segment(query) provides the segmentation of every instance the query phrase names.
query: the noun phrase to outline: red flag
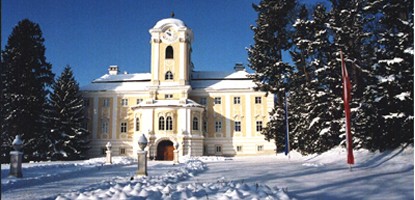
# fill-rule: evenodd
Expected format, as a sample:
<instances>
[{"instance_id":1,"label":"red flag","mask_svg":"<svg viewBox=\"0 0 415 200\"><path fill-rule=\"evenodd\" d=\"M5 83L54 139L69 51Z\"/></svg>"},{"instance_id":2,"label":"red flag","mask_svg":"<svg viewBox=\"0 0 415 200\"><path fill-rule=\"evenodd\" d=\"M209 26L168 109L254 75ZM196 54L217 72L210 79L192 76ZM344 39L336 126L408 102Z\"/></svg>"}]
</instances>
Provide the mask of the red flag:
<instances>
[{"instance_id":1,"label":"red flag","mask_svg":"<svg viewBox=\"0 0 415 200\"><path fill-rule=\"evenodd\" d=\"M347 163L350 164L354 164L353 148L352 144L351 125L350 109L349 104L351 97L351 85L346 66L344 60L342 51L340 51L341 59L342 74L343 88L343 95L345 112L346 124L346 135L347 155Z\"/></svg>"}]
</instances>

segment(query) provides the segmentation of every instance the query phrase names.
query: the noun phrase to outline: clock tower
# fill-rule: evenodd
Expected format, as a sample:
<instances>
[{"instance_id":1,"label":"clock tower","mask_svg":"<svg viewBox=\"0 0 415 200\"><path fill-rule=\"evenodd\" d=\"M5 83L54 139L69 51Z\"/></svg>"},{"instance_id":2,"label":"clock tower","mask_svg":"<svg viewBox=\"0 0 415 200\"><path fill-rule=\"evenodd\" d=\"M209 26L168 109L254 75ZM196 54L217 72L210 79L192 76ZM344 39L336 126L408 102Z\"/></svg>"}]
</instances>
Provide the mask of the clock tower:
<instances>
[{"instance_id":1,"label":"clock tower","mask_svg":"<svg viewBox=\"0 0 415 200\"><path fill-rule=\"evenodd\" d=\"M151 72L152 76L151 80L153 86L161 86L159 87L168 86L170 87L175 86L188 86L191 72L191 45L193 38L193 32L180 20L173 18L161 19L152 29L149 30L151 37Z\"/></svg>"}]
</instances>

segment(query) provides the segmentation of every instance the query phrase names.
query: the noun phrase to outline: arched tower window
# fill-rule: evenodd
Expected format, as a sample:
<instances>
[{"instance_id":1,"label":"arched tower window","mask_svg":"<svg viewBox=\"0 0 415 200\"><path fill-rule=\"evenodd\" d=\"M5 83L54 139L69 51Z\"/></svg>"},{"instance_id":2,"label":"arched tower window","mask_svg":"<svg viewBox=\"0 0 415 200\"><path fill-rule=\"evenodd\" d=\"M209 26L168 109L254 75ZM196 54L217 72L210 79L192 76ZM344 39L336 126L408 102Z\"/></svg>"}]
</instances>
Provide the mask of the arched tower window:
<instances>
[{"instance_id":1,"label":"arched tower window","mask_svg":"<svg viewBox=\"0 0 415 200\"><path fill-rule=\"evenodd\" d=\"M173 59L174 52L173 51L173 47L172 46L168 46L166 49L165 56L166 59Z\"/></svg>"},{"instance_id":2,"label":"arched tower window","mask_svg":"<svg viewBox=\"0 0 415 200\"><path fill-rule=\"evenodd\" d=\"M173 130L173 124L172 117L168 116L166 119L166 130Z\"/></svg>"},{"instance_id":3,"label":"arched tower window","mask_svg":"<svg viewBox=\"0 0 415 200\"><path fill-rule=\"evenodd\" d=\"M173 73L171 71L167 71L165 75L165 80L173 80Z\"/></svg>"},{"instance_id":4,"label":"arched tower window","mask_svg":"<svg viewBox=\"0 0 415 200\"><path fill-rule=\"evenodd\" d=\"M199 121L197 117L194 117L193 120L193 125L192 130L199 130Z\"/></svg>"},{"instance_id":5,"label":"arched tower window","mask_svg":"<svg viewBox=\"0 0 415 200\"><path fill-rule=\"evenodd\" d=\"M165 121L163 116L162 116L160 117L159 118L159 130L164 130L165 128Z\"/></svg>"}]
</instances>

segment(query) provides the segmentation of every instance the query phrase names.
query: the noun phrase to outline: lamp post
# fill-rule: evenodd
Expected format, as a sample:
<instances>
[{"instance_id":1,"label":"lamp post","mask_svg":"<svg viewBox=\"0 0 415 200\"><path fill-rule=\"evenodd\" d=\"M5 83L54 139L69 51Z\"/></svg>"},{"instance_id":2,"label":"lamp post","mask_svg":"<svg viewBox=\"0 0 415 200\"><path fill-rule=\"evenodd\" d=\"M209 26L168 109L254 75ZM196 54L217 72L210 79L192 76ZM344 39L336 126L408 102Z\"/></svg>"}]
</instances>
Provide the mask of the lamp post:
<instances>
[{"instance_id":1,"label":"lamp post","mask_svg":"<svg viewBox=\"0 0 415 200\"><path fill-rule=\"evenodd\" d=\"M12 145L13 149L14 147L14 151L11 151L10 154L10 169L9 176L20 178L22 177L22 158L23 152L22 154L21 150L23 146L23 143L20 137L20 135L16 135L16 138L13 140Z\"/></svg>"},{"instance_id":2,"label":"lamp post","mask_svg":"<svg viewBox=\"0 0 415 200\"><path fill-rule=\"evenodd\" d=\"M106 164L112 164L112 160L111 149L112 146L110 142L107 142L106 147L107 148L106 153Z\"/></svg>"},{"instance_id":3,"label":"lamp post","mask_svg":"<svg viewBox=\"0 0 415 200\"><path fill-rule=\"evenodd\" d=\"M148 143L147 139L143 133L139 138L138 141L138 145L140 149L137 153L138 159L138 167L136 175L139 176L147 176L147 151L144 150Z\"/></svg>"}]
</instances>

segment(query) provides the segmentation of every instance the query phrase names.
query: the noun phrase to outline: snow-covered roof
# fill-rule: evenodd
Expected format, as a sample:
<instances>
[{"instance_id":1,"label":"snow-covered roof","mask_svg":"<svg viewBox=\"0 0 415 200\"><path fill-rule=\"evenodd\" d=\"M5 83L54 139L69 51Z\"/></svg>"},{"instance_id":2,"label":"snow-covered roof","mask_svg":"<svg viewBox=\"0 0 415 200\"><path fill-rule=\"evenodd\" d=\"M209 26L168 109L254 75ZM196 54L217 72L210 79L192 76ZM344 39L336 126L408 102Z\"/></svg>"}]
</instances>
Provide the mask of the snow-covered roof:
<instances>
[{"instance_id":1,"label":"snow-covered roof","mask_svg":"<svg viewBox=\"0 0 415 200\"><path fill-rule=\"evenodd\" d=\"M133 74L124 74L112 75L106 74L101 77L94 80L93 83L102 82L118 82L123 81L121 82L134 81L150 81L151 79L151 74L149 73L137 73Z\"/></svg>"},{"instance_id":2,"label":"snow-covered roof","mask_svg":"<svg viewBox=\"0 0 415 200\"><path fill-rule=\"evenodd\" d=\"M137 73L135 74L124 74L112 75L106 74L101 77L96 79L89 84L85 86L81 87L81 90L86 91L129 91L146 90L149 85L150 85L151 75L150 73Z\"/></svg>"},{"instance_id":3,"label":"snow-covered roof","mask_svg":"<svg viewBox=\"0 0 415 200\"><path fill-rule=\"evenodd\" d=\"M134 108L145 107L167 107L165 106L173 107L171 106L178 107L199 107L203 108L204 106L201 105L190 99L185 99L187 100L155 100L151 102L142 102L134 107Z\"/></svg>"},{"instance_id":4,"label":"snow-covered roof","mask_svg":"<svg viewBox=\"0 0 415 200\"><path fill-rule=\"evenodd\" d=\"M243 70L239 71L194 71L192 74L192 78L193 80L202 79L248 79L248 77L249 73Z\"/></svg>"},{"instance_id":5,"label":"snow-covered roof","mask_svg":"<svg viewBox=\"0 0 415 200\"><path fill-rule=\"evenodd\" d=\"M196 71L192 72L192 79L190 82L191 87L195 89L212 89L216 90L225 89L250 89L256 86L252 79L247 76L250 74L243 70L241 71L233 71L229 72L219 71ZM96 79L89 84L80 88L85 91L143 91L148 89L147 87L151 85L151 73L137 73L135 74L122 74L112 75L106 74L101 77ZM160 86L174 86L174 83L165 83Z\"/></svg>"},{"instance_id":6,"label":"snow-covered roof","mask_svg":"<svg viewBox=\"0 0 415 200\"><path fill-rule=\"evenodd\" d=\"M157 22L155 26L152 28L158 29L162 28L164 25L168 24L172 24L177 26L178 27L186 27L186 26L183 21L180 20L175 18L165 18L167 19L163 19Z\"/></svg>"},{"instance_id":7,"label":"snow-covered roof","mask_svg":"<svg viewBox=\"0 0 415 200\"><path fill-rule=\"evenodd\" d=\"M192 88L196 89L200 89L204 88L209 89L248 89L253 88L256 86L252 79L248 77L249 73L243 70L239 71L233 71L229 72L217 71L198 71L192 73L192 79L191 84Z\"/></svg>"}]
</instances>

